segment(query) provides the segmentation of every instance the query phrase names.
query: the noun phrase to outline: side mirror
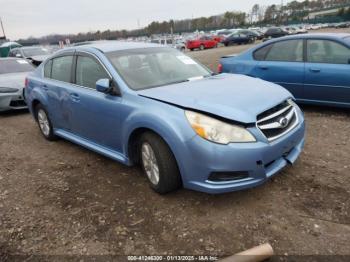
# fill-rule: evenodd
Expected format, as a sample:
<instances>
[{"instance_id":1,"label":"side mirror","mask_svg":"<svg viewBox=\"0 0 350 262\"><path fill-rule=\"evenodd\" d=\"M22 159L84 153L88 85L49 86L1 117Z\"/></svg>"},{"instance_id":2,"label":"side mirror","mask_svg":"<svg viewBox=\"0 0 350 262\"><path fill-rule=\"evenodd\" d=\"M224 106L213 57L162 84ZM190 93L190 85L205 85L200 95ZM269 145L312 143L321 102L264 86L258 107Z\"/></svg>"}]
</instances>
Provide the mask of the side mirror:
<instances>
[{"instance_id":1,"label":"side mirror","mask_svg":"<svg viewBox=\"0 0 350 262\"><path fill-rule=\"evenodd\" d=\"M96 90L99 92L106 93L110 92L111 88L111 83L110 79L99 79L96 83Z\"/></svg>"}]
</instances>

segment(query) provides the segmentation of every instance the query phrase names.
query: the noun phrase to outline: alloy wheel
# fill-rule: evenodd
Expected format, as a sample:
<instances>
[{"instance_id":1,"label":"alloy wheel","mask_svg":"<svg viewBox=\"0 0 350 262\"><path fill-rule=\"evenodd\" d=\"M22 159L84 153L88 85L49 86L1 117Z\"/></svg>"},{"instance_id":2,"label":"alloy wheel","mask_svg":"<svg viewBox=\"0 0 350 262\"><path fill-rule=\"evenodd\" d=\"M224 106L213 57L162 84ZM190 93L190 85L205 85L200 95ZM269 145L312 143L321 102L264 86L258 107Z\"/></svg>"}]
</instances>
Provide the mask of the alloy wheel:
<instances>
[{"instance_id":1,"label":"alloy wheel","mask_svg":"<svg viewBox=\"0 0 350 262\"><path fill-rule=\"evenodd\" d=\"M159 176L160 178L159 172L159 168L155 154L150 144L146 143L143 143L141 149L141 156L144 169L148 178L153 185L157 185L159 182Z\"/></svg>"},{"instance_id":2,"label":"alloy wheel","mask_svg":"<svg viewBox=\"0 0 350 262\"><path fill-rule=\"evenodd\" d=\"M49 136L50 132L50 126L48 118L46 113L43 109L39 109L38 114L38 118L39 126L43 134L47 137Z\"/></svg>"}]
</instances>

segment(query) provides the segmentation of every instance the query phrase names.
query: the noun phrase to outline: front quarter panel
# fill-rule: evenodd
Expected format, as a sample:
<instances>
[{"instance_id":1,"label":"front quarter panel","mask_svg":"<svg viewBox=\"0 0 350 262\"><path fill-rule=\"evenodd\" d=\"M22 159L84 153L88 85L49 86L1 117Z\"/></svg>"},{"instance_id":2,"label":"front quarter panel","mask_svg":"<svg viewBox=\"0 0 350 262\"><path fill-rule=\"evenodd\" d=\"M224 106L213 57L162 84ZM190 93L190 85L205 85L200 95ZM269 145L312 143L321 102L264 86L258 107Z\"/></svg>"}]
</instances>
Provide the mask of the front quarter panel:
<instances>
[{"instance_id":1,"label":"front quarter panel","mask_svg":"<svg viewBox=\"0 0 350 262\"><path fill-rule=\"evenodd\" d=\"M131 110L124 120L122 120L123 124L122 141L124 141L124 150L125 155L128 155L128 142L133 132L138 129L143 128L149 129L161 136L169 146L177 160L181 172L183 168L181 164L183 161L180 160L181 152L183 151L187 141L191 139L196 135L188 123L184 113L184 109L151 99L143 97L137 95L135 96L127 94L125 98L126 107Z\"/></svg>"}]
</instances>

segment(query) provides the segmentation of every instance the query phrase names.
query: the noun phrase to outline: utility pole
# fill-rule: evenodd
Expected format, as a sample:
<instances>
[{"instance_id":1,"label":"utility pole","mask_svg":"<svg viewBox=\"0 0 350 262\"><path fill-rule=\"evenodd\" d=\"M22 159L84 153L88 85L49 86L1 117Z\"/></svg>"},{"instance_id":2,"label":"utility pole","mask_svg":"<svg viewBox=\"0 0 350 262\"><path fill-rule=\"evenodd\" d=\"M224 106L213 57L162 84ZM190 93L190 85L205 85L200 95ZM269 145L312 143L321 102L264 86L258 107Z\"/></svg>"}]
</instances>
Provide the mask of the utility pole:
<instances>
[{"instance_id":1,"label":"utility pole","mask_svg":"<svg viewBox=\"0 0 350 262\"><path fill-rule=\"evenodd\" d=\"M6 40L6 36L3 24L1 17L0 18L0 22L3 34L3 35Z\"/></svg>"}]
</instances>

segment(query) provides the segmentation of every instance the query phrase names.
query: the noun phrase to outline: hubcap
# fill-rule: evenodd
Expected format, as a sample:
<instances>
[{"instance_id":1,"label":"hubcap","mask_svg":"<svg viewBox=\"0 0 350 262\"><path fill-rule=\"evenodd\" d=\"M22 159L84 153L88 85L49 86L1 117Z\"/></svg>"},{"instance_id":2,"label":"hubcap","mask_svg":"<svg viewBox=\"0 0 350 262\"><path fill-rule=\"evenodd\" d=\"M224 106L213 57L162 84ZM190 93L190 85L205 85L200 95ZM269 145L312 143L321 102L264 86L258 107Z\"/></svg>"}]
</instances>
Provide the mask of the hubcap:
<instances>
[{"instance_id":1,"label":"hubcap","mask_svg":"<svg viewBox=\"0 0 350 262\"><path fill-rule=\"evenodd\" d=\"M38 120L40 128L42 132L45 136L49 136L50 131L50 127L49 123L48 118L44 110L40 109L39 108L38 115Z\"/></svg>"},{"instance_id":2,"label":"hubcap","mask_svg":"<svg viewBox=\"0 0 350 262\"><path fill-rule=\"evenodd\" d=\"M143 143L141 148L141 152L142 162L147 176L151 182L152 184L157 185L159 182L159 169L156 157L152 148L148 143Z\"/></svg>"}]
</instances>

